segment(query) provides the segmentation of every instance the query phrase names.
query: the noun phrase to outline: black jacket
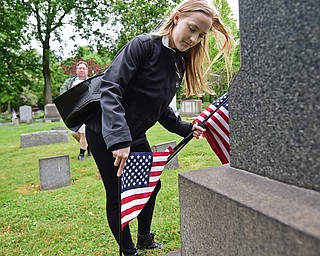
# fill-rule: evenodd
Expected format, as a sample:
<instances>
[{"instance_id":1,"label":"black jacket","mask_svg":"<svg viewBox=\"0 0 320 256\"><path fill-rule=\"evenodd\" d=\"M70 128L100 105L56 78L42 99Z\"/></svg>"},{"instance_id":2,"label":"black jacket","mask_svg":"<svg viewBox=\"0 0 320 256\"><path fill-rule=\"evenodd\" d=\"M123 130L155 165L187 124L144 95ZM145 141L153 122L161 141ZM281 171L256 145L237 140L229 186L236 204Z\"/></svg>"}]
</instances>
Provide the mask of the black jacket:
<instances>
[{"instance_id":1,"label":"black jacket","mask_svg":"<svg viewBox=\"0 0 320 256\"><path fill-rule=\"evenodd\" d=\"M192 123L181 121L180 117L177 117L169 105L182 81L184 73L184 62L183 53L167 47L162 43L162 37L153 36L145 34L136 37L124 46L107 69L102 79L101 88L101 102L102 116L99 114L87 123L88 128L102 134L108 149L112 150L128 146L131 142L145 137L145 132L158 121L164 127L168 130L184 137L192 130Z\"/></svg>"}]
</instances>

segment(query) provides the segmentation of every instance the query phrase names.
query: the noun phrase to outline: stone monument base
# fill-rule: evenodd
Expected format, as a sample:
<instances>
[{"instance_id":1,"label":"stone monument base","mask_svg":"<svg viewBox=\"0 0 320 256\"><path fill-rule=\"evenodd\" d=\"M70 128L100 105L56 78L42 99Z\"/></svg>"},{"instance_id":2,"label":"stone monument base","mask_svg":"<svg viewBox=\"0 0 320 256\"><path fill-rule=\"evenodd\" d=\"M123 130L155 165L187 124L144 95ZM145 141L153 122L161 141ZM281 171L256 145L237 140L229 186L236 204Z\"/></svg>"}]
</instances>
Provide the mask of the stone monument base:
<instances>
[{"instance_id":1,"label":"stone monument base","mask_svg":"<svg viewBox=\"0 0 320 256\"><path fill-rule=\"evenodd\" d=\"M201 255L242 256L258 256L262 255L269 256L299 256L303 255L314 256L319 256L320 248L320 193L280 182L234 168L227 165L179 174L179 185L181 220L181 255L188 256Z\"/></svg>"},{"instance_id":2,"label":"stone monument base","mask_svg":"<svg viewBox=\"0 0 320 256\"><path fill-rule=\"evenodd\" d=\"M180 250L176 250L178 251L173 251L166 254L163 256L181 256L181 254Z\"/></svg>"}]
</instances>

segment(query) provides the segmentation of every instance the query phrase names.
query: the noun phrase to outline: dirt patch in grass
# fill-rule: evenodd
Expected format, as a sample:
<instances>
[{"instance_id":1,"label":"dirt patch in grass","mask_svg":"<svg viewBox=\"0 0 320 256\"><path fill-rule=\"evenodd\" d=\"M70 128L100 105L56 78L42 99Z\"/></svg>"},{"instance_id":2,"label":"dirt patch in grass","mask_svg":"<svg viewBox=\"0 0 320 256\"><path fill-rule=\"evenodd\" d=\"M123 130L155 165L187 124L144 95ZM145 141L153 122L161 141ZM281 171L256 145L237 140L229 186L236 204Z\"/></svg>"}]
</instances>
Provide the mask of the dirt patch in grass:
<instances>
[{"instance_id":1,"label":"dirt patch in grass","mask_svg":"<svg viewBox=\"0 0 320 256\"><path fill-rule=\"evenodd\" d=\"M16 191L22 194L26 194L34 192L36 192L40 191L40 186L39 184L33 185L35 184L27 184L25 185L24 185L17 189Z\"/></svg>"}]
</instances>

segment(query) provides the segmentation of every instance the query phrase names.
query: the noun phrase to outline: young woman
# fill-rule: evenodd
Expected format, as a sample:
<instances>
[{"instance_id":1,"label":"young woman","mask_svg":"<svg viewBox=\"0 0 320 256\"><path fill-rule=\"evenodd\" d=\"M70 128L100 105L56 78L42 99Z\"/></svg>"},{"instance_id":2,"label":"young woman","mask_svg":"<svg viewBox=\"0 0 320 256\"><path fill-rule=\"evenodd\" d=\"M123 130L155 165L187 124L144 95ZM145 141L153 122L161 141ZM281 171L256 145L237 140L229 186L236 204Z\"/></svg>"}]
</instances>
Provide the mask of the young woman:
<instances>
[{"instance_id":1,"label":"young woman","mask_svg":"<svg viewBox=\"0 0 320 256\"><path fill-rule=\"evenodd\" d=\"M129 152L151 152L146 136L146 131L157 122L168 130L184 137L192 131L194 136L200 136L205 129L191 123L182 121L172 110L169 105L184 77L186 81L186 95L199 94L210 90L205 86L202 71L204 60L207 55L207 37L209 32L213 32L216 36L217 43L222 42L219 54L223 54L227 63L234 42L214 9L206 0L186 0L179 4L171 15L163 24L157 33L140 35L133 39L124 46L107 69L102 79L101 90L101 111L97 111L96 115L86 123L87 130L86 135L106 190L107 198L107 216L110 228L115 238L119 243L118 212L118 200L117 177L121 176ZM138 230L137 249L150 249L161 248L162 245L154 241L154 237L150 230L151 223L156 197L161 185L159 181L151 197L138 217ZM122 247L124 255L139 255L131 237L129 225L125 225L122 235Z\"/></svg>"}]
</instances>

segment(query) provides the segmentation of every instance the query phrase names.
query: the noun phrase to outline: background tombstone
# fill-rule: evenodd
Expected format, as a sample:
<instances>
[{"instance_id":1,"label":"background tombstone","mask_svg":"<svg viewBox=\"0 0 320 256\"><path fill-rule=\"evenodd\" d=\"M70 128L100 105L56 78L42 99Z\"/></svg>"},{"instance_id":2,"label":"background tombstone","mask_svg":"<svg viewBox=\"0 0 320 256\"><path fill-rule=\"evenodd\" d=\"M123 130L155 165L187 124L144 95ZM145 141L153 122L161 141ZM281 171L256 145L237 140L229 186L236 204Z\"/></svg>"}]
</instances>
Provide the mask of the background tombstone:
<instances>
[{"instance_id":1,"label":"background tombstone","mask_svg":"<svg viewBox=\"0 0 320 256\"><path fill-rule=\"evenodd\" d=\"M20 118L19 116L21 122L25 122L30 123L32 120L32 110L31 106L24 105L19 107L19 114Z\"/></svg>"},{"instance_id":2,"label":"background tombstone","mask_svg":"<svg viewBox=\"0 0 320 256\"><path fill-rule=\"evenodd\" d=\"M224 165L207 169L194 171L179 175L180 208L181 214L181 254L185 256L193 255L288 256L319 256L320 248L320 93L319 85L320 77L319 71L320 55L320 6L318 0L298 0L294 1L276 0L265 1L255 0L240 0L241 70L229 89L230 133L231 157L230 165Z\"/></svg>"},{"instance_id":3,"label":"background tombstone","mask_svg":"<svg viewBox=\"0 0 320 256\"><path fill-rule=\"evenodd\" d=\"M182 102L181 100L181 104L180 113L181 115L190 116L196 116L200 113L202 112L202 101L200 100L183 100Z\"/></svg>"},{"instance_id":4,"label":"background tombstone","mask_svg":"<svg viewBox=\"0 0 320 256\"><path fill-rule=\"evenodd\" d=\"M152 152L161 152L165 151L170 147L174 148L176 145L176 141L169 141L164 143L153 145L151 148ZM178 168L178 155L177 155L173 157L167 165L166 163L165 169L174 169Z\"/></svg>"},{"instance_id":5,"label":"background tombstone","mask_svg":"<svg viewBox=\"0 0 320 256\"><path fill-rule=\"evenodd\" d=\"M69 140L68 131L66 130L52 130L48 131L45 131L37 132L26 134L21 134L20 137L20 147L23 148L31 147L36 146L52 144L64 142L68 142Z\"/></svg>"},{"instance_id":6,"label":"background tombstone","mask_svg":"<svg viewBox=\"0 0 320 256\"><path fill-rule=\"evenodd\" d=\"M56 121L60 121L61 119L61 117L55 105L56 104L47 104L46 106L45 104L45 108L44 121L47 122Z\"/></svg>"},{"instance_id":7,"label":"background tombstone","mask_svg":"<svg viewBox=\"0 0 320 256\"><path fill-rule=\"evenodd\" d=\"M40 187L41 190L47 190L54 189L70 185L71 184L70 171L70 163L69 156L67 155L62 155L64 156L59 156L40 159L39 160Z\"/></svg>"}]
</instances>

